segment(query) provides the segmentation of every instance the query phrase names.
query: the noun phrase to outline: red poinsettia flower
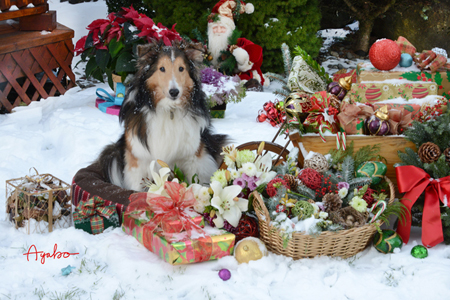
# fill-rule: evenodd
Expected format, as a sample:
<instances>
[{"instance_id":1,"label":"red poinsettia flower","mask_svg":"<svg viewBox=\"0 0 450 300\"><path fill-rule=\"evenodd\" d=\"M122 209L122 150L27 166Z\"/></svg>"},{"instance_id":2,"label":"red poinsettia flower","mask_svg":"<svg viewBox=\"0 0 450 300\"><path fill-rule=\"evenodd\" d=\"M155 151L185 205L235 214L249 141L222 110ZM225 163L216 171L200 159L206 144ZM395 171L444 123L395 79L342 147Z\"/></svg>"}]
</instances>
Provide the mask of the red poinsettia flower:
<instances>
[{"instance_id":1,"label":"red poinsettia flower","mask_svg":"<svg viewBox=\"0 0 450 300\"><path fill-rule=\"evenodd\" d=\"M84 36L79 40L77 42L74 51L75 51L75 55L79 55L85 51L85 45L87 37L88 36Z\"/></svg>"}]
</instances>

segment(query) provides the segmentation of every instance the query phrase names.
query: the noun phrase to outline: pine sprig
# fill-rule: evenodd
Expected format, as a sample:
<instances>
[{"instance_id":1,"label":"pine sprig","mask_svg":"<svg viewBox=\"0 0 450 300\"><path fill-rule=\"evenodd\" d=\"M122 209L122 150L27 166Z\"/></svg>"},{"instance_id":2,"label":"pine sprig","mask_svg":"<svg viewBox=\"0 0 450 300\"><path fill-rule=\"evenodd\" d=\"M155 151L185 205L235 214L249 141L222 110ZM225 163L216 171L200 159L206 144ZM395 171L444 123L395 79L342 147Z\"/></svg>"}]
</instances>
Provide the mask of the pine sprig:
<instances>
[{"instance_id":1,"label":"pine sprig","mask_svg":"<svg viewBox=\"0 0 450 300\"><path fill-rule=\"evenodd\" d=\"M331 165L336 165L341 164L346 156L353 156L354 148L354 141L351 141L350 145L347 146L346 150L342 150L342 148L338 149L334 149L330 150L329 154L331 155L330 162Z\"/></svg>"},{"instance_id":2,"label":"pine sprig","mask_svg":"<svg viewBox=\"0 0 450 300\"><path fill-rule=\"evenodd\" d=\"M314 60L308 53L298 46L296 46L294 50L294 54L297 56L301 56L306 63L312 68L313 68L326 84L328 84L332 81L328 74L323 67Z\"/></svg>"},{"instance_id":3,"label":"pine sprig","mask_svg":"<svg viewBox=\"0 0 450 300\"><path fill-rule=\"evenodd\" d=\"M442 151L450 146L450 112L437 117L435 119L422 123L417 121L413 121L412 126L404 132L405 137L416 145L417 149L423 144L427 142L432 142L439 146Z\"/></svg>"},{"instance_id":4,"label":"pine sprig","mask_svg":"<svg viewBox=\"0 0 450 300\"><path fill-rule=\"evenodd\" d=\"M437 161L432 163L425 163L424 166L424 170L434 178L442 178L448 176L450 173L450 167L448 163L446 162L445 157L444 155L441 155Z\"/></svg>"},{"instance_id":5,"label":"pine sprig","mask_svg":"<svg viewBox=\"0 0 450 300\"><path fill-rule=\"evenodd\" d=\"M403 223L406 221L406 217L409 212L405 205L398 201L399 202L396 201L391 204L387 205L385 210L381 213L377 220L379 220L386 224L386 226L389 226L389 219L391 216L395 216L398 218L399 222Z\"/></svg>"},{"instance_id":6,"label":"pine sprig","mask_svg":"<svg viewBox=\"0 0 450 300\"><path fill-rule=\"evenodd\" d=\"M264 75L272 81L275 81L281 83L283 85L287 85L287 78L279 74L269 72L264 74Z\"/></svg>"},{"instance_id":7,"label":"pine sprig","mask_svg":"<svg viewBox=\"0 0 450 300\"><path fill-rule=\"evenodd\" d=\"M349 184L349 190L353 191L355 188L357 189L361 187L366 185L368 186L371 184L372 180L370 177L357 177L359 178L354 178L348 182Z\"/></svg>"},{"instance_id":8,"label":"pine sprig","mask_svg":"<svg viewBox=\"0 0 450 300\"><path fill-rule=\"evenodd\" d=\"M290 71L292 67L292 59L289 47L286 43L284 43L281 45L281 49L283 58L284 67L285 71L285 76L288 77L289 77Z\"/></svg>"},{"instance_id":9,"label":"pine sprig","mask_svg":"<svg viewBox=\"0 0 450 300\"><path fill-rule=\"evenodd\" d=\"M449 246L450 242L450 208L446 207L442 207L441 210L441 216L443 231L444 239L444 243Z\"/></svg>"},{"instance_id":10,"label":"pine sprig","mask_svg":"<svg viewBox=\"0 0 450 300\"><path fill-rule=\"evenodd\" d=\"M381 148L381 144L376 144L372 146L368 145L367 145L361 148L353 155L354 161L354 165L357 166L366 161L369 161L375 159L379 159L381 158L385 160L385 159L379 156L380 148Z\"/></svg>"},{"instance_id":11,"label":"pine sprig","mask_svg":"<svg viewBox=\"0 0 450 300\"><path fill-rule=\"evenodd\" d=\"M303 185L299 185L296 190L296 192L307 197L309 197L309 199L315 199L316 197L316 192L313 190Z\"/></svg>"},{"instance_id":12,"label":"pine sprig","mask_svg":"<svg viewBox=\"0 0 450 300\"><path fill-rule=\"evenodd\" d=\"M342 164L342 170L341 172L343 179L344 182L350 182L354 177L354 172L355 168L354 159L350 156L346 156L343 161Z\"/></svg>"},{"instance_id":13,"label":"pine sprig","mask_svg":"<svg viewBox=\"0 0 450 300\"><path fill-rule=\"evenodd\" d=\"M417 152L416 152L412 149L408 147L406 147L404 152L398 151L398 155L401 161L401 163L396 164L399 165L412 165L422 169L424 168L423 164Z\"/></svg>"}]
</instances>

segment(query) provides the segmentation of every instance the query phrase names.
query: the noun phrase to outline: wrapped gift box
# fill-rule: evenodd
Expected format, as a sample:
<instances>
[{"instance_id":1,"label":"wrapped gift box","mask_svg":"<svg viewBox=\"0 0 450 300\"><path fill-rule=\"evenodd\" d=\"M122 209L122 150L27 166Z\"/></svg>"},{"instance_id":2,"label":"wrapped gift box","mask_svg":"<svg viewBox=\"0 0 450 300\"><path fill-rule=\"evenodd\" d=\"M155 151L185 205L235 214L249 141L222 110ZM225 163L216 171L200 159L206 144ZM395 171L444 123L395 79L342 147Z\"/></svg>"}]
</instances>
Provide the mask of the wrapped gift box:
<instances>
[{"instance_id":1,"label":"wrapped gift box","mask_svg":"<svg viewBox=\"0 0 450 300\"><path fill-rule=\"evenodd\" d=\"M376 81L383 81L391 79L403 79L422 83L427 82L435 82L437 86L437 95L441 95L450 100L450 70L440 69L434 73L424 70L420 70L416 65L406 68L398 66L389 71L381 71L377 69L369 62L357 64L357 83Z\"/></svg>"},{"instance_id":2,"label":"wrapped gift box","mask_svg":"<svg viewBox=\"0 0 450 300\"><path fill-rule=\"evenodd\" d=\"M352 84L351 88L343 100L365 103L367 102L374 103L385 100L394 99L400 97L406 100L415 99L421 99L428 96L437 95L437 85L433 82L417 82L399 79L392 80L379 81L365 81L360 83Z\"/></svg>"},{"instance_id":3,"label":"wrapped gift box","mask_svg":"<svg viewBox=\"0 0 450 300\"><path fill-rule=\"evenodd\" d=\"M160 228L152 232L145 225L148 221L149 214L139 220L124 213L122 228L128 234L133 236L150 251L158 255L167 262L173 265L185 264L218 259L225 256L231 255L233 251L235 242L235 235L222 230L214 229L208 226L205 227L206 236L195 238L183 238L179 240L168 240L162 233ZM197 223L199 219L197 217L195 221Z\"/></svg>"}]
</instances>

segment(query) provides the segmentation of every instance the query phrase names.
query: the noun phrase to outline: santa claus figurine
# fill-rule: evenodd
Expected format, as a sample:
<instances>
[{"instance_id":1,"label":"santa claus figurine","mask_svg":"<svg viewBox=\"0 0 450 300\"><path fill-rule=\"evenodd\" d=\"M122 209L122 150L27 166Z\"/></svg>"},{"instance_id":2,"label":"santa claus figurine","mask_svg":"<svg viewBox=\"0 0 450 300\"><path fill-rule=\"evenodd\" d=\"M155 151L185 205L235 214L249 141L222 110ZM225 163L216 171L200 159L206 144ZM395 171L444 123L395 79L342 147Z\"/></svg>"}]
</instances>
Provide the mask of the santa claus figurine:
<instances>
[{"instance_id":1,"label":"santa claus figurine","mask_svg":"<svg viewBox=\"0 0 450 300\"><path fill-rule=\"evenodd\" d=\"M261 67L263 60L263 48L244 38L239 37L240 33L236 28L233 17L244 13L251 14L254 10L253 4L241 1L229 0L220 0L213 8L211 13L208 18L208 49L212 57L211 61L212 65L228 75L232 75L237 74L244 82L256 80L260 84L264 86L269 86L269 80L264 77L261 71Z\"/></svg>"}]
</instances>

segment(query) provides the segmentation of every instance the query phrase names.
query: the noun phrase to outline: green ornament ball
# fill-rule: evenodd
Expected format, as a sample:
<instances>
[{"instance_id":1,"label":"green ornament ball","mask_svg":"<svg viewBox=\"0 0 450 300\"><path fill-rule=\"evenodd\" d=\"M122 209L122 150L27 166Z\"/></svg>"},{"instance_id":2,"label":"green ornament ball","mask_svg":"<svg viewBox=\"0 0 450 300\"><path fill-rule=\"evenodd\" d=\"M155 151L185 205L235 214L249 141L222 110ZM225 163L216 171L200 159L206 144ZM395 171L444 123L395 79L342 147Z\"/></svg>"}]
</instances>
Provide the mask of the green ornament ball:
<instances>
[{"instance_id":1,"label":"green ornament ball","mask_svg":"<svg viewBox=\"0 0 450 300\"><path fill-rule=\"evenodd\" d=\"M411 255L416 258L422 259L427 257L428 256L428 252L427 248L421 245L416 245L418 246L414 246L411 251Z\"/></svg>"},{"instance_id":2,"label":"green ornament ball","mask_svg":"<svg viewBox=\"0 0 450 300\"><path fill-rule=\"evenodd\" d=\"M384 163L376 161L369 161L362 163L356 170L356 177L368 177L372 178L372 184L374 185L379 184L385 175L387 171L387 167Z\"/></svg>"},{"instance_id":3,"label":"green ornament ball","mask_svg":"<svg viewBox=\"0 0 450 300\"><path fill-rule=\"evenodd\" d=\"M382 233L376 232L375 237L374 235L373 243L376 250L380 252L385 254L389 253L393 253L395 248L401 249L403 245L403 241L402 239L395 231L391 230L382 230Z\"/></svg>"},{"instance_id":4,"label":"green ornament ball","mask_svg":"<svg viewBox=\"0 0 450 300\"><path fill-rule=\"evenodd\" d=\"M296 204L292 207L291 211L293 215L298 217L299 220L303 220L308 218L312 216L314 213L314 208L311 203L308 202L303 200L300 200L296 202Z\"/></svg>"}]
</instances>

